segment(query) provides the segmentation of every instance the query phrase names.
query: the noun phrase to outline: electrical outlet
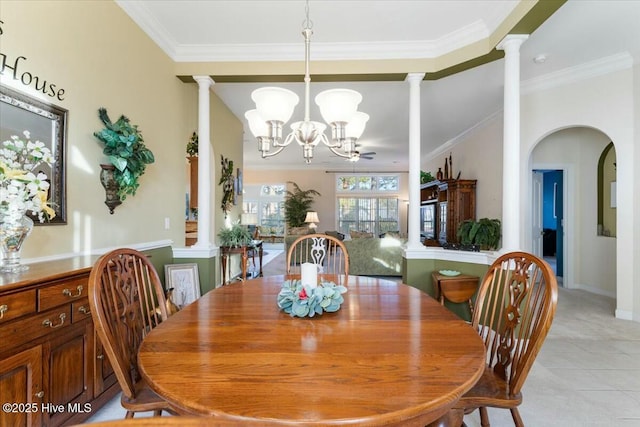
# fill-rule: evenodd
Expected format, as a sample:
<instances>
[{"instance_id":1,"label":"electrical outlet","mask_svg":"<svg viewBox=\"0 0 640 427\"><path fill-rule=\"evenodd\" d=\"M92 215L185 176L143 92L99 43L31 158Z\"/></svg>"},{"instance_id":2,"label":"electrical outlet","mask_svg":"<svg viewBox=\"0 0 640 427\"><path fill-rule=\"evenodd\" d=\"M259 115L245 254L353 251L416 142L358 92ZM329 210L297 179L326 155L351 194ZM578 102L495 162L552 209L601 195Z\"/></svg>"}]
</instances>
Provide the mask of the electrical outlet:
<instances>
[{"instance_id":1,"label":"electrical outlet","mask_svg":"<svg viewBox=\"0 0 640 427\"><path fill-rule=\"evenodd\" d=\"M165 217L164 222L164 226L165 230L169 230L170 228L170 219L169 217Z\"/></svg>"}]
</instances>

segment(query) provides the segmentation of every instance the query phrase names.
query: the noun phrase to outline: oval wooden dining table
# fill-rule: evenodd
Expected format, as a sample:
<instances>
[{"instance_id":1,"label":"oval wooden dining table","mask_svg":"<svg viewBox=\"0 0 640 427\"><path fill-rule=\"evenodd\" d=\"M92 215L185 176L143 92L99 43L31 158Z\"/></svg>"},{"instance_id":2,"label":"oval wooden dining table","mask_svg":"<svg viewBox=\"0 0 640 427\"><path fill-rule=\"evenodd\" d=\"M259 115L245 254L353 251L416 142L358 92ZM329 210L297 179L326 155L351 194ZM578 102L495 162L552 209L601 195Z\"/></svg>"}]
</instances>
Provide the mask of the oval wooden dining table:
<instances>
[{"instance_id":1,"label":"oval wooden dining table","mask_svg":"<svg viewBox=\"0 0 640 427\"><path fill-rule=\"evenodd\" d=\"M227 285L211 291L158 326L144 339L138 354L139 369L151 388L181 412L225 420L237 420L239 425L324 425L394 426L462 425L462 410L452 410L459 397L472 387L483 372L485 351L481 340L471 327L420 290L391 280L350 275L340 311L310 318L294 318L279 309L275 300L286 277L270 276Z\"/></svg>"}]
</instances>

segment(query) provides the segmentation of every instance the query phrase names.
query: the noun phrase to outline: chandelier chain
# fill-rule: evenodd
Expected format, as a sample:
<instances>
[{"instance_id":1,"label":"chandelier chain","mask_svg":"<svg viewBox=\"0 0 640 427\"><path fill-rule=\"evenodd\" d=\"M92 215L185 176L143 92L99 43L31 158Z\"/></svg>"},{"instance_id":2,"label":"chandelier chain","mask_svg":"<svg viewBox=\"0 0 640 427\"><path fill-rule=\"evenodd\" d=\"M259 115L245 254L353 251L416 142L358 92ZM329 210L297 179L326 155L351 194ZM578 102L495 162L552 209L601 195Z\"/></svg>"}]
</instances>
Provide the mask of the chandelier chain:
<instances>
[{"instance_id":1,"label":"chandelier chain","mask_svg":"<svg viewBox=\"0 0 640 427\"><path fill-rule=\"evenodd\" d=\"M313 21L310 20L309 15L309 0L307 0L305 6L305 19L303 22L303 28L306 29L312 29L313 27Z\"/></svg>"}]
</instances>

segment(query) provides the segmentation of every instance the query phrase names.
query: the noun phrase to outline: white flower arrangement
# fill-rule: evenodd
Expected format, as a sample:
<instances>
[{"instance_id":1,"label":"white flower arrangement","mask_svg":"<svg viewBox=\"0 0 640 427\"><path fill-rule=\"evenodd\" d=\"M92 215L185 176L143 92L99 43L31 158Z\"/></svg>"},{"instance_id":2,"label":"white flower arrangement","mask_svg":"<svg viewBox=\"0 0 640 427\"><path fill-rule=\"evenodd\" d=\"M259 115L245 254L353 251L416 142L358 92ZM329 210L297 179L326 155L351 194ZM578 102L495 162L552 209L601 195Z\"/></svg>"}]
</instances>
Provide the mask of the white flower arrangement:
<instances>
[{"instance_id":1,"label":"white flower arrangement","mask_svg":"<svg viewBox=\"0 0 640 427\"><path fill-rule=\"evenodd\" d=\"M17 223L25 213L30 212L38 217L40 222L54 218L56 213L47 202L50 185L44 172L36 170L43 164L52 165L54 160L50 149L41 141L31 141L30 132L25 129L23 139L16 135L3 142L0 148L0 222L9 223Z\"/></svg>"}]
</instances>

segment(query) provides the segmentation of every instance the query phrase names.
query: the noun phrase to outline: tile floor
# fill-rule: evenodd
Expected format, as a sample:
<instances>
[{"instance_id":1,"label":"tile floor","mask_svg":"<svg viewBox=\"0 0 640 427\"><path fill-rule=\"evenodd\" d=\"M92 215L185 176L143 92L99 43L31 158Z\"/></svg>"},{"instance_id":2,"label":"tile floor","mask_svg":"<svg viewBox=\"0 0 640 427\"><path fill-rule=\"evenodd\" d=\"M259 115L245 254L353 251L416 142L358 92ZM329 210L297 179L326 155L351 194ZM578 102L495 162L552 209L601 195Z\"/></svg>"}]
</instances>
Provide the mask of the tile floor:
<instances>
[{"instance_id":1,"label":"tile floor","mask_svg":"<svg viewBox=\"0 0 640 427\"><path fill-rule=\"evenodd\" d=\"M527 427L640 427L640 323L614 319L615 300L577 290L560 289L557 313L549 334L527 380L523 392L524 400L519 410ZM124 413L117 398L91 418L90 422L124 418ZM508 410L489 409L492 427L514 426ZM465 421L468 427L480 427L478 411L466 416Z\"/></svg>"}]
</instances>

